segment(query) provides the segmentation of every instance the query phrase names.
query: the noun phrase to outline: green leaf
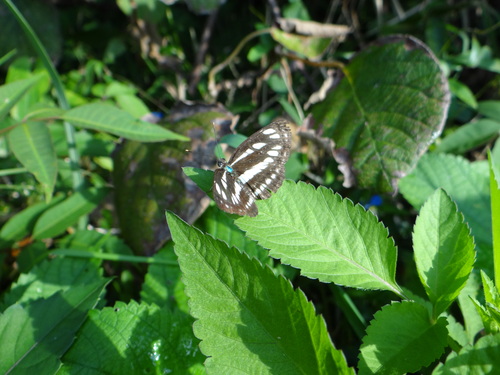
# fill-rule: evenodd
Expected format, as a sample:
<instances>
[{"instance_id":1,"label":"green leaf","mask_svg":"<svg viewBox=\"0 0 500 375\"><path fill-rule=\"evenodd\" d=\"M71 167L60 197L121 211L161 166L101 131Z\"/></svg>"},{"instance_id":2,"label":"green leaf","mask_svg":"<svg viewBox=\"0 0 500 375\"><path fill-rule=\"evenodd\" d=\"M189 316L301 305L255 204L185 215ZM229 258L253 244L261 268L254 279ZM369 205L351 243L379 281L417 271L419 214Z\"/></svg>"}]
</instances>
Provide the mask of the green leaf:
<instances>
[{"instance_id":1,"label":"green leaf","mask_svg":"<svg viewBox=\"0 0 500 375\"><path fill-rule=\"evenodd\" d=\"M389 191L395 190L398 180L412 170L420 157L432 142L442 131L450 99L447 82L433 54L419 41L413 38L405 38L404 40L382 45L374 45L357 55L344 69L345 76L335 90L328 94L324 101L317 104L312 110L316 123L324 123L325 135L334 139L337 148L346 148L349 152L360 187Z\"/></svg>"},{"instance_id":2,"label":"green leaf","mask_svg":"<svg viewBox=\"0 0 500 375\"><path fill-rule=\"evenodd\" d=\"M255 218L243 217L236 220L236 224L261 245L270 249L270 255L301 270L301 274L310 278L317 278L323 282L330 282L355 288L389 290L398 294L402 293L395 280L397 252L392 239L388 237L388 231L371 212L347 199L343 199L329 189L322 187L316 189L311 185L286 181L279 191L266 201L258 201L259 215Z\"/></svg>"},{"instance_id":3,"label":"green leaf","mask_svg":"<svg viewBox=\"0 0 500 375\"><path fill-rule=\"evenodd\" d=\"M98 269L97 265L85 259L57 257L49 261L45 260L37 265L28 273L21 274L17 282L12 285L10 291L4 295L2 309L14 303L25 303L42 298L47 298L53 295L59 291L64 291L71 288L76 285L90 284L102 277L102 269Z\"/></svg>"},{"instance_id":4,"label":"green leaf","mask_svg":"<svg viewBox=\"0 0 500 375\"><path fill-rule=\"evenodd\" d=\"M479 338L473 346L465 346L458 354L453 352L449 355L444 364L439 366L433 373L435 375L456 374L471 375L494 374L500 367L500 357L499 353L500 341L500 334L490 335Z\"/></svg>"},{"instance_id":5,"label":"green leaf","mask_svg":"<svg viewBox=\"0 0 500 375\"><path fill-rule=\"evenodd\" d=\"M330 340L324 320L319 316L300 290L294 290L289 281L272 273L270 269L236 250L188 225L168 211L167 219L174 243L190 303L191 314L197 320L193 327L196 336L201 339L200 348L207 357L205 364L208 372L216 374L241 373L258 373L293 374L316 373L326 374L351 373L342 354L334 348Z\"/></svg>"},{"instance_id":6,"label":"green leaf","mask_svg":"<svg viewBox=\"0 0 500 375\"><path fill-rule=\"evenodd\" d=\"M139 304L133 301L128 304L118 301L113 308L107 307L101 311L95 310L90 311L89 318L82 327L74 344L63 358L64 366L58 374L88 373L89 368L99 369L99 373L118 374L131 374L138 373L163 374L169 373L200 374L204 373L202 364L203 358L197 346L198 342L192 334L192 319L184 314L178 313L173 314L167 309L153 305Z\"/></svg>"},{"instance_id":7,"label":"green leaf","mask_svg":"<svg viewBox=\"0 0 500 375\"><path fill-rule=\"evenodd\" d=\"M488 117L499 122L500 122L500 101L496 100L489 100L487 101L480 101L478 104L478 112L482 115L486 117Z\"/></svg>"},{"instance_id":8,"label":"green leaf","mask_svg":"<svg viewBox=\"0 0 500 375\"><path fill-rule=\"evenodd\" d=\"M0 249L4 249L8 247L12 246L13 242L18 241L29 234L32 231L35 224L40 215L48 209L61 202L65 197L61 195L52 199L50 203L41 202L28 207L13 216L4 224L0 230Z\"/></svg>"},{"instance_id":9,"label":"green leaf","mask_svg":"<svg viewBox=\"0 0 500 375\"><path fill-rule=\"evenodd\" d=\"M491 213L492 211L492 228L493 246L495 278L496 285L500 285L500 173L490 153L488 154L490 177Z\"/></svg>"},{"instance_id":10,"label":"green leaf","mask_svg":"<svg viewBox=\"0 0 500 375\"><path fill-rule=\"evenodd\" d=\"M485 306L481 305L481 303L474 298L471 298L483 323L484 329L488 334L500 333L500 297L497 288L491 279L481 270L482 285L484 290L485 302Z\"/></svg>"},{"instance_id":11,"label":"green leaf","mask_svg":"<svg viewBox=\"0 0 500 375\"><path fill-rule=\"evenodd\" d=\"M57 174L57 161L55 152L49 130L44 123L36 122L25 122L12 129L8 134L9 144L20 163L24 165L29 172L33 173L37 180L42 184L47 198L51 197L55 185Z\"/></svg>"},{"instance_id":12,"label":"green leaf","mask_svg":"<svg viewBox=\"0 0 500 375\"><path fill-rule=\"evenodd\" d=\"M103 290L108 281L100 280L87 285L77 285L63 292L59 292L46 299L39 299L25 306L16 304L8 308L0 317L0 346L2 350L2 361L0 361L0 373L41 374L54 374L60 365L59 359L72 343L76 332L87 316L87 312L96 305Z\"/></svg>"},{"instance_id":13,"label":"green leaf","mask_svg":"<svg viewBox=\"0 0 500 375\"><path fill-rule=\"evenodd\" d=\"M232 217L234 215L229 215L215 206L213 205L207 208L202 216L195 224L196 227L206 233L211 235L215 238L226 242L229 246L233 246L245 252L251 257L257 258L260 262L273 268L274 263L273 259L269 256L268 251L244 234L244 232L236 226Z\"/></svg>"},{"instance_id":14,"label":"green leaf","mask_svg":"<svg viewBox=\"0 0 500 375\"><path fill-rule=\"evenodd\" d=\"M466 104L472 108L475 109L479 106L474 95L468 86L453 78L448 79L450 90L455 96L461 100Z\"/></svg>"},{"instance_id":15,"label":"green leaf","mask_svg":"<svg viewBox=\"0 0 500 375\"><path fill-rule=\"evenodd\" d=\"M200 169L202 168L187 167L183 167L182 170L189 178L195 182L198 187L206 193L211 195L212 185L213 187L214 172L210 170Z\"/></svg>"},{"instance_id":16,"label":"green leaf","mask_svg":"<svg viewBox=\"0 0 500 375\"><path fill-rule=\"evenodd\" d=\"M140 118L144 116L150 112L147 106L135 95L125 94L120 95L116 95L115 99L117 103L121 108L129 113L136 118Z\"/></svg>"},{"instance_id":17,"label":"green leaf","mask_svg":"<svg viewBox=\"0 0 500 375\"><path fill-rule=\"evenodd\" d=\"M487 119L482 119L480 120L466 124L460 127L452 133L444 138L441 142L435 149L436 152L455 153L461 154L486 143L499 135L500 129L500 122Z\"/></svg>"},{"instance_id":18,"label":"green leaf","mask_svg":"<svg viewBox=\"0 0 500 375\"><path fill-rule=\"evenodd\" d=\"M438 189L427 201L422 207L415 224L413 238L415 258L418 273L433 306L433 318L435 319L451 305L465 285L474 264L474 243L468 227L463 221L463 215L457 211L456 205L443 190Z\"/></svg>"},{"instance_id":19,"label":"green leaf","mask_svg":"<svg viewBox=\"0 0 500 375\"><path fill-rule=\"evenodd\" d=\"M39 75L0 86L0 120L4 119L10 111L30 88L36 84L42 77Z\"/></svg>"},{"instance_id":20,"label":"green leaf","mask_svg":"<svg viewBox=\"0 0 500 375\"><path fill-rule=\"evenodd\" d=\"M480 295L481 287L481 283L479 274L475 272L472 272L464 288L460 293L458 297L458 304L464 321L465 331L467 336L468 344L473 344L476 340L479 332L481 332L484 328L482 321L472 300L475 299L484 298Z\"/></svg>"},{"instance_id":21,"label":"green leaf","mask_svg":"<svg viewBox=\"0 0 500 375\"><path fill-rule=\"evenodd\" d=\"M158 253L153 256L153 260L160 260L164 262L149 265L140 294L142 302L151 304L153 303L161 307L167 306L172 310L178 307L181 311L188 312L187 301L187 297L184 292L184 285L181 280L181 274L176 255L173 250L173 243L170 241L165 248L161 249ZM162 264L169 261L169 265Z\"/></svg>"},{"instance_id":22,"label":"green leaf","mask_svg":"<svg viewBox=\"0 0 500 375\"><path fill-rule=\"evenodd\" d=\"M158 125L135 119L133 116L126 112L110 105L99 103L84 105L70 110L63 115L62 118L76 126L105 132L129 139L144 142L159 142L168 140L189 141L188 138L165 129Z\"/></svg>"},{"instance_id":23,"label":"green leaf","mask_svg":"<svg viewBox=\"0 0 500 375\"><path fill-rule=\"evenodd\" d=\"M75 224L81 216L85 215L93 211L104 197L108 190L104 188L91 188L77 192L59 204L46 211L38 220L33 230L33 238L38 239L51 238L61 234L69 227Z\"/></svg>"},{"instance_id":24,"label":"green leaf","mask_svg":"<svg viewBox=\"0 0 500 375\"><path fill-rule=\"evenodd\" d=\"M423 367L427 366L442 355L447 344L447 337L446 320L443 316L433 323L430 319L426 308L414 302L405 301L400 303L394 303L384 307L374 315L374 317L366 331L366 335L361 346L359 369L359 374L399 374L416 372Z\"/></svg>"},{"instance_id":25,"label":"green leaf","mask_svg":"<svg viewBox=\"0 0 500 375\"><path fill-rule=\"evenodd\" d=\"M461 157L444 154L426 154L422 158L414 171L400 181L399 185L402 195L418 210L421 206L436 189L443 188L457 204L459 210L463 213L464 217L470 228L475 240L477 253L476 268L492 270L492 260L491 255L492 242L491 213L488 176L480 170L477 163L472 164Z\"/></svg>"},{"instance_id":26,"label":"green leaf","mask_svg":"<svg viewBox=\"0 0 500 375\"><path fill-rule=\"evenodd\" d=\"M316 58L322 54L331 42L331 37L326 38L310 36L306 36L284 32L278 28L274 27L271 30L271 34L274 40L288 49L298 53L308 58L312 59Z\"/></svg>"}]
</instances>

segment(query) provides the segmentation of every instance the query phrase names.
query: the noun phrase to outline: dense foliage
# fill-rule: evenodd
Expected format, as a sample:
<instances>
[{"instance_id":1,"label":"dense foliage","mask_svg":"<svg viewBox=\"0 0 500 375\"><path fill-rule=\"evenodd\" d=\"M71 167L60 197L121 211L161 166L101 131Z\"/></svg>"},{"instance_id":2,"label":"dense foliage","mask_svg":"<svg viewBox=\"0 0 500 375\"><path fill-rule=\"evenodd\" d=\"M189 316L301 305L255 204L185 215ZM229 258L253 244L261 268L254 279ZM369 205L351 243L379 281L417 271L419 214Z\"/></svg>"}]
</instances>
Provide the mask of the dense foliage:
<instances>
[{"instance_id":1,"label":"dense foliage","mask_svg":"<svg viewBox=\"0 0 500 375\"><path fill-rule=\"evenodd\" d=\"M109 373L271 374L388 373L491 373L500 366L500 243L500 44L500 12L486 1L353 1L307 2L298 0L270 1L120 0L74 1L0 0L0 68L0 197L0 373ZM289 119L294 140L283 186L271 198L257 202L259 213L255 218L223 213L210 198L218 143L228 155L247 136L279 116Z\"/></svg>"}]
</instances>

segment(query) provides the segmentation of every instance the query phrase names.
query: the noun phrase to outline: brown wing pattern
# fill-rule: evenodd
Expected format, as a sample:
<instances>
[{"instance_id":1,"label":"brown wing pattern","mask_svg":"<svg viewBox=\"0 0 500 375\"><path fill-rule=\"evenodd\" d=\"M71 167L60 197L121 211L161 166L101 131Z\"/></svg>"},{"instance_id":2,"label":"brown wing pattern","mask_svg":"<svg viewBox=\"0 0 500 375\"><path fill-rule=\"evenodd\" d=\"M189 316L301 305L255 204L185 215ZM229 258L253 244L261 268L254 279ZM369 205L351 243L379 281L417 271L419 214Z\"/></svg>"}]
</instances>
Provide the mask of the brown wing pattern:
<instances>
[{"instance_id":1,"label":"brown wing pattern","mask_svg":"<svg viewBox=\"0 0 500 375\"><path fill-rule=\"evenodd\" d=\"M265 199L271 197L271 192L276 192L283 182L285 170L285 164L289 157L291 146L291 133L286 120L277 120L258 131L244 141L235 151L228 162L221 161L221 167L215 171L213 192L216 203L224 211L241 215L256 216L258 212L254 199Z\"/></svg>"}]
</instances>

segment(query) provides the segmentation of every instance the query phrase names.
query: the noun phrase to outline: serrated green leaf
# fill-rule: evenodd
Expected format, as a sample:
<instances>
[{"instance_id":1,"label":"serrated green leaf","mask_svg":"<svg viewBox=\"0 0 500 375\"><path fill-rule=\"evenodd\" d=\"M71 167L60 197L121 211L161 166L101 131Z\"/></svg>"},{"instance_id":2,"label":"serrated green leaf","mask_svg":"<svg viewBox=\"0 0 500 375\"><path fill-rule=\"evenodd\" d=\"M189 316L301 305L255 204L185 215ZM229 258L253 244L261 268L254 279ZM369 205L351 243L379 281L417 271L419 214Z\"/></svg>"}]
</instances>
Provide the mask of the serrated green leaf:
<instances>
[{"instance_id":1,"label":"serrated green leaf","mask_svg":"<svg viewBox=\"0 0 500 375\"><path fill-rule=\"evenodd\" d=\"M181 313L172 313L167 309L153 305L139 304L133 301L128 304L118 301L113 308L108 307L100 311L96 310L90 311L89 318L82 327L74 344L63 358L64 365L58 374L88 373L89 368L99 369L99 373L118 374L131 374L138 373L163 374L169 373L200 374L204 373L202 364L203 358L197 347L197 342L192 333L192 319Z\"/></svg>"},{"instance_id":2,"label":"serrated green leaf","mask_svg":"<svg viewBox=\"0 0 500 375\"><path fill-rule=\"evenodd\" d=\"M417 210L437 188L443 188L457 204L459 210L463 213L464 217L470 228L476 242L477 257L475 267L479 269L492 270L492 256L491 252L492 244L491 213L488 176L473 164L461 157L451 155L434 153L424 155L413 172L401 180L399 186L402 194Z\"/></svg>"},{"instance_id":3,"label":"serrated green leaf","mask_svg":"<svg viewBox=\"0 0 500 375\"><path fill-rule=\"evenodd\" d=\"M316 122L324 124L325 135L335 140L336 147L348 149L359 186L384 191L395 190L398 180L412 170L419 158L442 130L450 99L447 81L438 64L436 59L423 43L413 38L406 38L384 45L374 45L357 55L344 69L345 77L335 89L321 102L312 109Z\"/></svg>"},{"instance_id":4,"label":"serrated green leaf","mask_svg":"<svg viewBox=\"0 0 500 375\"><path fill-rule=\"evenodd\" d=\"M196 227L206 233L211 235L217 239L224 241L230 246L233 246L246 253L251 257L257 258L260 262L273 268L273 259L269 257L268 251L244 234L244 232L236 226L232 217L215 206L212 206L207 208L202 216L195 224Z\"/></svg>"},{"instance_id":5,"label":"serrated green leaf","mask_svg":"<svg viewBox=\"0 0 500 375\"><path fill-rule=\"evenodd\" d=\"M193 327L196 336L201 339L200 348L208 358L205 363L207 371L216 374L238 373L285 374L302 374L306 373L323 374L351 373L341 352L335 350L329 338L324 320L316 314L313 306L300 290L294 290L290 282L273 274L270 269L236 250L188 225L168 211L167 218L189 298L191 314L197 319Z\"/></svg>"},{"instance_id":6,"label":"serrated green leaf","mask_svg":"<svg viewBox=\"0 0 500 375\"><path fill-rule=\"evenodd\" d=\"M2 120L17 103L29 89L37 83L42 77L39 75L0 86L0 120Z\"/></svg>"},{"instance_id":7,"label":"serrated green leaf","mask_svg":"<svg viewBox=\"0 0 500 375\"><path fill-rule=\"evenodd\" d=\"M423 367L427 366L442 355L447 344L447 320L441 316L436 322L432 322L425 307L414 302L405 301L386 306L376 313L368 328L361 347L359 367L359 374L400 374L416 372Z\"/></svg>"},{"instance_id":8,"label":"serrated green leaf","mask_svg":"<svg viewBox=\"0 0 500 375\"><path fill-rule=\"evenodd\" d=\"M158 125L135 119L133 116L126 112L110 105L99 103L84 105L70 110L63 115L62 118L76 126L105 132L133 140L145 142L159 142L168 140L189 141L188 138L165 129Z\"/></svg>"},{"instance_id":9,"label":"serrated green leaf","mask_svg":"<svg viewBox=\"0 0 500 375\"><path fill-rule=\"evenodd\" d=\"M347 199L343 199L329 189L322 187L316 189L310 185L285 181L282 187L268 200L258 201L259 215L255 218L243 217L236 220L237 225L261 245L270 249L270 255L301 270L301 274L308 277L356 288L389 290L400 295L401 291L395 280L397 252L392 239L388 237L388 231L371 212Z\"/></svg>"},{"instance_id":10,"label":"serrated green leaf","mask_svg":"<svg viewBox=\"0 0 500 375\"><path fill-rule=\"evenodd\" d=\"M107 193L108 190L104 188L90 188L76 193L55 206L44 212L38 220L33 230L33 238L38 239L51 238L61 234L69 227L75 224L81 216L92 212L98 205Z\"/></svg>"},{"instance_id":11,"label":"serrated green leaf","mask_svg":"<svg viewBox=\"0 0 500 375\"><path fill-rule=\"evenodd\" d=\"M451 305L465 285L474 264L474 243L469 230L455 204L443 190L439 189L423 205L415 224L413 238L415 258L418 274L433 305L433 318L435 319Z\"/></svg>"},{"instance_id":12,"label":"serrated green leaf","mask_svg":"<svg viewBox=\"0 0 500 375\"><path fill-rule=\"evenodd\" d=\"M21 274L17 282L12 285L10 291L3 296L2 309L14 303L25 303L42 298L47 298L59 291L64 291L80 284L89 284L102 277L102 269L100 269L94 264L85 259L56 257L50 261L46 260L34 267L29 273Z\"/></svg>"},{"instance_id":13,"label":"serrated green leaf","mask_svg":"<svg viewBox=\"0 0 500 375\"><path fill-rule=\"evenodd\" d=\"M499 353L500 341L500 334L482 337L472 346L466 346L458 354L453 352L449 355L444 364L439 366L432 374L436 375L455 374L472 375L495 374L500 367L500 357Z\"/></svg>"},{"instance_id":14,"label":"serrated green leaf","mask_svg":"<svg viewBox=\"0 0 500 375\"><path fill-rule=\"evenodd\" d=\"M471 299L473 303L476 308L476 310L482 321L483 325L483 329L489 334L494 333L498 333L500 327L496 321L492 317L487 308L480 303L480 302L473 298L471 298Z\"/></svg>"},{"instance_id":15,"label":"serrated green leaf","mask_svg":"<svg viewBox=\"0 0 500 375\"><path fill-rule=\"evenodd\" d=\"M37 180L41 183L48 198L51 197L56 182L57 170L57 161L55 152L49 130L44 123L36 122L25 122L12 129L8 134L9 145L20 163L24 165L29 172L33 173Z\"/></svg>"},{"instance_id":16,"label":"serrated green leaf","mask_svg":"<svg viewBox=\"0 0 500 375\"><path fill-rule=\"evenodd\" d=\"M491 279L487 276L485 272L481 270L481 276L483 288L484 292L485 302L488 303L492 304L500 308L500 297L497 289L495 285Z\"/></svg>"},{"instance_id":17,"label":"serrated green leaf","mask_svg":"<svg viewBox=\"0 0 500 375\"><path fill-rule=\"evenodd\" d=\"M76 332L86 318L88 310L95 306L108 280L100 280L86 285L77 285L63 292L59 292L46 299L40 299L32 302L25 306L19 305L14 305L8 308L0 317L0 347L2 351L2 361L0 361L0 373L39 374L53 374L60 365L59 359L72 343Z\"/></svg>"},{"instance_id":18,"label":"serrated green leaf","mask_svg":"<svg viewBox=\"0 0 500 375\"><path fill-rule=\"evenodd\" d=\"M462 126L452 133L444 138L441 142L435 149L436 152L463 153L484 144L495 137L497 137L500 130L500 122L486 119L482 119Z\"/></svg>"}]
</instances>

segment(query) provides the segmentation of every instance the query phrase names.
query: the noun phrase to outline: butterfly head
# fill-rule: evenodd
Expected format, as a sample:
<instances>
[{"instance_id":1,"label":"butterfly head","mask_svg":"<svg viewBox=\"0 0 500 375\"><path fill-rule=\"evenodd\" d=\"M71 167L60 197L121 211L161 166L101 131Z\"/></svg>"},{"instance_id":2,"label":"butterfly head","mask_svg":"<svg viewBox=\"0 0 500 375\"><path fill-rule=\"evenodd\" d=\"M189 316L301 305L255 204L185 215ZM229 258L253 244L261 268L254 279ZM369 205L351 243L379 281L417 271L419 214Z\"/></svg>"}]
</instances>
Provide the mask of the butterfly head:
<instances>
[{"instance_id":1,"label":"butterfly head","mask_svg":"<svg viewBox=\"0 0 500 375\"><path fill-rule=\"evenodd\" d=\"M221 159L217 159L217 164L218 168L224 168L227 164L226 160L223 158L219 158Z\"/></svg>"}]
</instances>

